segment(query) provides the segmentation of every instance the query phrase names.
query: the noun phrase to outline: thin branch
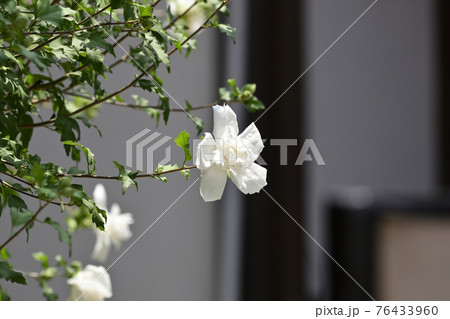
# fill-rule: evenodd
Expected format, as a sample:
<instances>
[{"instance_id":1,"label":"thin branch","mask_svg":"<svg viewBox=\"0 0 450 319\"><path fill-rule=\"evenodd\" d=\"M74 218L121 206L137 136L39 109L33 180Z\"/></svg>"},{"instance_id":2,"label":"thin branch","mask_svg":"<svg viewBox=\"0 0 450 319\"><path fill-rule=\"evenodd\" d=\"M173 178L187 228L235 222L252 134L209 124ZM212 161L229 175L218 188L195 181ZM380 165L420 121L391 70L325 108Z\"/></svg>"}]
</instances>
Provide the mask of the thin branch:
<instances>
[{"instance_id":1,"label":"thin branch","mask_svg":"<svg viewBox=\"0 0 450 319\"><path fill-rule=\"evenodd\" d=\"M71 117L80 113L90 108L106 101L128 89L134 86L135 84L152 70L156 67L154 64L145 70L132 81L128 84L124 86L116 91L104 97L94 101L83 107L79 109L68 114L67 117ZM206 20L202 25L187 38L181 43L181 47L185 44L201 31L212 18L231 0L224 0L221 4ZM49 120L32 124L19 126L22 128L31 128L36 127L45 126L52 123L56 121L56 118L54 118ZM168 55L169 56L176 52L179 49L175 48L169 52Z\"/></svg>"},{"instance_id":2,"label":"thin branch","mask_svg":"<svg viewBox=\"0 0 450 319\"><path fill-rule=\"evenodd\" d=\"M119 180L121 176L110 176L100 175L80 174L59 174L58 177L63 177L84 178L101 179L114 180ZM157 176L184 170L197 168L195 167L197 166L194 165L190 166L186 166L162 172L158 172L149 174L140 174L135 177L137 178L153 178Z\"/></svg>"},{"instance_id":3,"label":"thin branch","mask_svg":"<svg viewBox=\"0 0 450 319\"><path fill-rule=\"evenodd\" d=\"M0 172L0 173L5 175L16 180L29 186L34 187L32 184L26 181L21 179L18 177L13 175L6 172L2 172L4 171ZM8 164L10 164L9 162ZM3 160L2 161L3 163Z\"/></svg>"},{"instance_id":4,"label":"thin branch","mask_svg":"<svg viewBox=\"0 0 450 319\"><path fill-rule=\"evenodd\" d=\"M29 221L24 225L16 232L9 238L0 246L0 250L1 250L5 247L14 239L23 231L32 223L34 222L34 221L43 210L49 203L48 202L43 205L39 207L39 208Z\"/></svg>"},{"instance_id":5,"label":"thin branch","mask_svg":"<svg viewBox=\"0 0 450 319\"><path fill-rule=\"evenodd\" d=\"M149 109L164 110L164 109L161 105L153 106L145 106L133 104L111 100L108 100L103 102L103 103L117 106L121 107L125 107L135 109ZM191 108L190 111L193 111L203 109L207 109L213 107L213 106L218 104L220 102L214 102L216 103L205 104L207 105L196 106ZM65 94L70 96L79 97L88 100L93 100L88 96L71 92L66 92ZM176 108L170 108L171 113L172 112L185 112L185 110L184 109ZM235 103L239 103L242 101L237 100L234 100L230 101L226 101L226 103L231 104Z\"/></svg>"},{"instance_id":6,"label":"thin branch","mask_svg":"<svg viewBox=\"0 0 450 319\"><path fill-rule=\"evenodd\" d=\"M163 30L167 30L168 29L172 26L181 18L187 14L198 2L194 2L192 5L181 14L168 23L169 24L164 27L163 26ZM126 61L128 58L130 54L128 53L126 53L119 59L112 63L109 67L111 69L115 67L121 63ZM129 31L134 31L132 30L131 30Z\"/></svg>"},{"instance_id":7,"label":"thin branch","mask_svg":"<svg viewBox=\"0 0 450 319\"><path fill-rule=\"evenodd\" d=\"M116 25L121 25L134 24L139 21L137 20L130 20L132 21L120 22L108 22L89 26L78 29L62 31L41 32L24 32L25 35L29 35L33 34L42 35L40 34L46 35L51 34L49 35L60 34L72 34L76 32L102 27ZM125 32L129 32L129 30L125 30Z\"/></svg>"},{"instance_id":8,"label":"thin branch","mask_svg":"<svg viewBox=\"0 0 450 319\"><path fill-rule=\"evenodd\" d=\"M44 201L48 203L55 204L53 205L60 206L61 204L62 203L52 201L48 201L40 198L39 196L32 194L26 192L21 190L6 182L0 179L0 181L4 186L14 190L24 195L26 195L30 197ZM63 202L64 205L67 206L73 206L73 204Z\"/></svg>"},{"instance_id":9,"label":"thin branch","mask_svg":"<svg viewBox=\"0 0 450 319\"><path fill-rule=\"evenodd\" d=\"M198 4L198 1L196 1L190 5L184 12L177 17L172 20L168 25L163 28L165 30L169 29L172 26L181 18L184 16Z\"/></svg>"},{"instance_id":10,"label":"thin branch","mask_svg":"<svg viewBox=\"0 0 450 319\"><path fill-rule=\"evenodd\" d=\"M110 5L108 5L103 8L91 15L90 15L84 19L77 23L77 25L81 25L87 22L95 17L110 7ZM49 39L40 45L30 51L34 52L39 50L48 44L56 40L64 34L59 34Z\"/></svg>"}]
</instances>

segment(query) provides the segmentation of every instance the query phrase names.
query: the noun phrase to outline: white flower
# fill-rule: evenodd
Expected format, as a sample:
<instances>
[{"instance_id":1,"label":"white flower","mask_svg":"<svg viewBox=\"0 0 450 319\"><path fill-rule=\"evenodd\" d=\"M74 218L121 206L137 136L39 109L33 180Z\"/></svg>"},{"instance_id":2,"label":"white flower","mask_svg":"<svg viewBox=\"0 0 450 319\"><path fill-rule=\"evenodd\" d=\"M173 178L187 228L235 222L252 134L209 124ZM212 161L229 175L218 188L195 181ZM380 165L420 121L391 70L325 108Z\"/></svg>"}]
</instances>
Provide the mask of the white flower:
<instances>
[{"instance_id":1,"label":"white flower","mask_svg":"<svg viewBox=\"0 0 450 319\"><path fill-rule=\"evenodd\" d=\"M130 230L130 226L134 221L132 214L128 212L126 213L122 213L119 205L115 203L112 205L110 211L107 210L106 188L101 184L97 184L93 193L93 199L98 207L105 210L107 214L107 221L104 232L96 228L94 230L96 237L96 241L91 258L100 262L105 262L108 256L112 243L116 249L120 248L122 242L131 238L132 234Z\"/></svg>"},{"instance_id":2,"label":"white flower","mask_svg":"<svg viewBox=\"0 0 450 319\"><path fill-rule=\"evenodd\" d=\"M254 162L258 157L264 147L261 138L260 133L253 122L238 136L238 126L235 112L227 105L222 106L217 105L213 106L214 118L214 124L213 135L206 133L204 139L198 144L196 155L196 165L201 171L201 180L200 191L201 195L206 202L221 199L228 176L244 194L252 194L257 192L268 183L266 181L267 170Z\"/></svg>"},{"instance_id":3,"label":"white flower","mask_svg":"<svg viewBox=\"0 0 450 319\"><path fill-rule=\"evenodd\" d=\"M67 282L71 287L71 291L68 299L73 301L77 300L86 301L102 301L106 298L112 297L112 289L110 276L106 271L104 267L100 266L87 265L84 269L80 271L73 277L67 280Z\"/></svg>"}]
</instances>

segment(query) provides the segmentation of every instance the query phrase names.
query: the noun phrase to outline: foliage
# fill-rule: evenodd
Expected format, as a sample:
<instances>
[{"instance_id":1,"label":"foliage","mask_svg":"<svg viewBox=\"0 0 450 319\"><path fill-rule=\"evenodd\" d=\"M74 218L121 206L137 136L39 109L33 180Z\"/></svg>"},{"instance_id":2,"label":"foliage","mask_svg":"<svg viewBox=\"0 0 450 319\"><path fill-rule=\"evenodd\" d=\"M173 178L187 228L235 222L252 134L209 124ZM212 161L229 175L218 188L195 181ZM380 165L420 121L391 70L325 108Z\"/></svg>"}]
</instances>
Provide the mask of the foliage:
<instances>
[{"instance_id":1,"label":"foliage","mask_svg":"<svg viewBox=\"0 0 450 319\"><path fill-rule=\"evenodd\" d=\"M59 0L6 0L0 2L0 216L7 209L10 213L13 236L0 245L0 278L19 284L26 284L25 277L10 264L5 246L24 230L28 235L37 222L51 226L58 233L58 240L68 245L68 256L72 254L72 234L78 230L93 227L104 230L107 217L105 210L99 208L77 179L103 177L96 174L98 164L93 151L79 142L83 126L100 130L93 123L101 106L108 104L145 111L158 124L161 117L166 125L172 111L181 109L171 107L170 98L158 73L174 72L170 57L176 53L183 53L186 57L197 48L195 37L202 29L215 28L235 41L235 28L219 22L218 13L229 14L226 5L230 0L198 0L190 10L176 13L169 6L163 15L153 8L161 1L153 0L130 1L126 0L83 0L79 1ZM182 165L167 165L158 167L152 175L130 171L114 160L118 174L107 178L121 181L123 194L132 185L138 187L136 179L140 177L152 177L167 182L166 174L177 170L188 179L191 167L184 166L192 159L190 151L189 134L183 130L174 142L184 150L185 157ZM53 162L43 163L39 155L30 153L28 147L33 141L33 133L42 126L57 134L60 142L54 149L63 151L75 164L67 169ZM47 256L41 252L32 255L41 265L42 270L34 277L43 289L44 298L54 301L59 297L47 283L55 276L71 277L82 267L78 261L69 262L57 255L55 265L51 266ZM234 80L228 80L232 90L219 89L221 102L233 103L242 102L250 112L263 109L263 105L254 95L256 87L253 83L237 88ZM106 79L113 76L116 66L124 62L135 69L135 76L124 86L114 91L108 91L104 84ZM68 225L61 225L52 217L38 218L42 210L49 204L59 206ZM122 97L130 87L157 98L158 104L150 106L149 101L136 95L133 103L126 103ZM186 101L186 113L197 129L199 135L203 129L203 121L191 112L208 106L193 106ZM37 211L33 211L24 197L44 203ZM199 28L193 30L191 24L193 12L202 18ZM0 300L11 300L6 291L0 285ZM82 152L87 162L86 169L79 169ZM116 58L115 63L105 64L108 54ZM122 45L126 39L134 39L126 50Z\"/></svg>"}]
</instances>

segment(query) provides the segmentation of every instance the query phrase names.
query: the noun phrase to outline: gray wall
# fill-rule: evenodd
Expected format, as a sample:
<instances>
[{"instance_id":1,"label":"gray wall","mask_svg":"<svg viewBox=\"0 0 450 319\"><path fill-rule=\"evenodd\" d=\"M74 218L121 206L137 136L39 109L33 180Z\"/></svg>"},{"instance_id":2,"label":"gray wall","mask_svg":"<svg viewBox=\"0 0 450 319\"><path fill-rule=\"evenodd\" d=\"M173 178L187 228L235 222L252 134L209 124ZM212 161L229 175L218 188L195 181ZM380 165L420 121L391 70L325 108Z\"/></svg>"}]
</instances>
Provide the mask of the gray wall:
<instances>
[{"instance_id":1,"label":"gray wall","mask_svg":"<svg viewBox=\"0 0 450 319\"><path fill-rule=\"evenodd\" d=\"M114 295L112 300L208 300L214 298L214 259L216 240L214 228L217 212L215 203L204 203L199 194L198 182L153 226L110 270ZM169 75L163 68L160 73L165 80L166 90L183 105L186 98L195 106L214 102L218 97L216 81L217 67L217 32L209 30L198 35L199 50L192 53L188 60L175 53L172 59L173 74ZM194 170L187 182L181 174L169 175L167 185L155 179L139 180L139 192L132 188L122 197L120 182L104 182L108 192L108 206L115 202L119 203L123 211L132 212L136 222L132 227L133 237L123 245L121 251L113 251L104 265L106 269L144 230L150 226L200 174ZM155 129L155 122L143 112L106 105L101 110L96 122L103 134L103 139L92 129L83 128L81 143L95 151L98 174L117 174L112 159L125 164L125 141L144 128ZM57 234L49 226L37 224L31 232L31 241L27 244L23 234L7 247L13 255L11 261L18 270L31 271L38 270L38 263L33 260L30 254L41 249L51 257L62 252L67 258L67 248L62 244L57 243ZM44 161L52 161L69 167L73 165L65 156L57 135L44 128L37 128L31 142L31 153L38 153ZM95 240L92 231L82 231L73 236L73 259L77 259L86 264L97 264L89 259ZM174 137L183 129L187 129L192 137L196 136L196 128L184 113L172 113L167 127L162 124L157 129L160 133ZM12 298L16 300L42 300L40 289L33 280L29 280L31 288L14 285L6 285ZM134 68L124 64L117 68L105 83L105 87L112 91L133 78ZM57 279L53 285L62 300L67 298L69 290L63 279ZM0 225L0 238L7 238L9 231L9 214L4 212ZM212 110L204 110L196 114L204 118L206 131L211 131ZM49 216L57 220L63 218L56 206L46 209L42 217ZM173 161L182 164L183 151L172 149ZM97 182L84 180L83 184L89 193ZM129 97L133 91L121 95L128 101L133 102ZM31 208L36 209L38 203L30 201ZM116 55L120 56L124 53L119 48ZM172 107L178 107L172 100Z\"/></svg>"},{"instance_id":2,"label":"gray wall","mask_svg":"<svg viewBox=\"0 0 450 319\"><path fill-rule=\"evenodd\" d=\"M435 88L433 10L433 1L421 0L380 0L306 75L298 85L307 85L307 121L308 136L314 139L327 165L323 166L309 166L307 183L309 220L305 225L320 243L326 240L320 226L323 219L323 201L337 189L352 185L366 185L377 191L428 191L436 185L435 167L436 163L435 140ZM306 21L303 27L307 40L306 65L314 61L373 1L368 0L307 0L305 10ZM320 262L327 258L318 248L310 245L309 289L318 297L325 291L325 281Z\"/></svg>"}]
</instances>

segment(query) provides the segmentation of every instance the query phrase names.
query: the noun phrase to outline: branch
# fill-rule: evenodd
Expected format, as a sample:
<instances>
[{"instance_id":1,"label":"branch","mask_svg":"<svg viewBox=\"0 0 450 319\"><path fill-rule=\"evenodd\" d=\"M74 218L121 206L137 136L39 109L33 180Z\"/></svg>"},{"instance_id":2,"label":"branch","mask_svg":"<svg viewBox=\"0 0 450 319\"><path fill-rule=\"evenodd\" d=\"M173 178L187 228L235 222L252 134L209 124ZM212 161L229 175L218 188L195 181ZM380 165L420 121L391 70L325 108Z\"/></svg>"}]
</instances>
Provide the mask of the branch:
<instances>
[{"instance_id":1,"label":"branch","mask_svg":"<svg viewBox=\"0 0 450 319\"><path fill-rule=\"evenodd\" d=\"M117 106L121 107L125 107L135 109L149 109L164 110L164 108L163 107L159 105L155 106L145 106L127 103L125 102L120 102L112 100L108 100L103 102L103 103ZM203 109L207 109L212 107L215 105L219 104L221 102L214 102L216 103L212 103L200 106L196 106L191 108L190 111L193 111ZM71 92L67 92L64 94L71 96L79 97L88 100L93 100L88 96ZM185 112L185 110L180 108L170 108L171 113L172 112ZM225 102L229 104L238 103L242 102L239 100L234 100Z\"/></svg>"},{"instance_id":2,"label":"branch","mask_svg":"<svg viewBox=\"0 0 450 319\"><path fill-rule=\"evenodd\" d=\"M63 177L84 178L101 179L116 180L120 180L120 176L113 176L82 174L59 174L58 177ZM190 166L186 166L162 172L158 172L149 174L141 174L136 176L135 178L153 178L157 176L184 170L197 168L195 167L197 166L194 165Z\"/></svg>"},{"instance_id":3,"label":"branch","mask_svg":"<svg viewBox=\"0 0 450 319\"><path fill-rule=\"evenodd\" d=\"M175 24L178 20L184 16L194 7L198 4L198 1L195 1L191 6L187 8L184 12L177 17L172 20L168 25L163 28L165 30L166 30Z\"/></svg>"},{"instance_id":4,"label":"branch","mask_svg":"<svg viewBox=\"0 0 450 319\"><path fill-rule=\"evenodd\" d=\"M96 100L81 108L75 111L68 114L67 117L71 117L80 113L90 108L106 101L128 89L134 86L135 84L152 70L156 67L154 64L145 70L132 81L128 84L124 86L116 91L100 99ZM181 47L185 44L201 31L212 18L231 0L224 0L221 4L206 20L202 25L187 38L181 43ZM27 125L20 126L20 128L32 128L36 127L45 126L52 123L56 121L56 118L52 118L52 119L45 121ZM179 49L175 48L169 52L168 55L169 56L176 52Z\"/></svg>"},{"instance_id":5,"label":"branch","mask_svg":"<svg viewBox=\"0 0 450 319\"><path fill-rule=\"evenodd\" d=\"M32 194L26 192L21 190L6 182L0 179L0 181L4 186L12 189L22 194L26 195L30 197L44 201L48 203L55 204L53 205L59 206L62 204L57 202L52 201L48 201L40 198L39 196ZM69 206L73 206L73 204L63 202L64 205Z\"/></svg>"},{"instance_id":6,"label":"branch","mask_svg":"<svg viewBox=\"0 0 450 319\"><path fill-rule=\"evenodd\" d=\"M39 207L39 208L29 221L23 226L15 233L9 238L0 246L0 250L1 250L5 247L15 238L32 223L33 223L38 216L49 203L48 202L43 205Z\"/></svg>"},{"instance_id":7,"label":"branch","mask_svg":"<svg viewBox=\"0 0 450 319\"><path fill-rule=\"evenodd\" d=\"M33 34L38 35L49 35L60 34L58 35L67 34L72 34L76 32L83 31L100 27L116 25L121 25L134 24L139 21L137 20L130 20L132 21L120 22L108 22L89 26L78 29L72 30L61 31L41 32L24 32L25 35L31 35ZM131 30L127 30L124 32L128 32Z\"/></svg>"},{"instance_id":8,"label":"branch","mask_svg":"<svg viewBox=\"0 0 450 319\"><path fill-rule=\"evenodd\" d=\"M109 5L108 5L103 8L91 15L90 15L84 19L77 23L77 25L81 25L87 22L106 10L111 6ZM40 45L30 51L34 52L39 50L48 44L54 41L63 35L61 34L59 34L49 39Z\"/></svg>"}]
</instances>

